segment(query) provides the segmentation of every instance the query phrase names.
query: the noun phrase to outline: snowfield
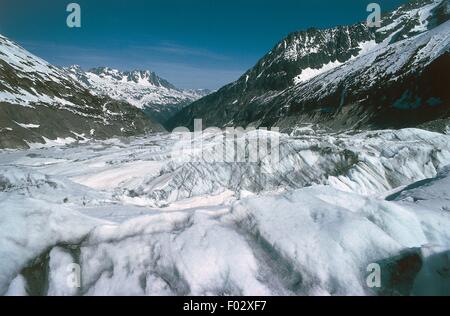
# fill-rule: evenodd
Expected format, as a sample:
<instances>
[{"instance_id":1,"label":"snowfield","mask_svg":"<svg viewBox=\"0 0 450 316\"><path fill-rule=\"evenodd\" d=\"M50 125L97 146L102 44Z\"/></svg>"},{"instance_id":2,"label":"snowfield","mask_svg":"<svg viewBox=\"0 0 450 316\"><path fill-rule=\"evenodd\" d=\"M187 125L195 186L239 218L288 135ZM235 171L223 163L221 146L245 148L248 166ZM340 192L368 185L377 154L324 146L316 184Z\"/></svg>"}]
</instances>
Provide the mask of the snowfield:
<instances>
[{"instance_id":1,"label":"snowfield","mask_svg":"<svg viewBox=\"0 0 450 316\"><path fill-rule=\"evenodd\" d=\"M223 145L215 136L203 135L203 155L189 161L180 159L178 134L155 134L140 138L89 142L25 150L0 150L0 294L7 295L409 295L450 294L450 136L417 129L404 129L337 134L299 130L291 135L280 134L280 159L276 163L262 156L259 162L209 162L203 159ZM376 263L381 269L381 287L370 287L367 282L370 265ZM73 263L80 266L80 287L70 286ZM249 132L247 136L265 140L271 132Z\"/></svg>"},{"instance_id":2,"label":"snowfield","mask_svg":"<svg viewBox=\"0 0 450 316\"><path fill-rule=\"evenodd\" d=\"M136 107L143 109L147 106L156 105L167 105L181 103L188 103L196 100L203 96L202 91L188 90L180 90L172 86L167 82L158 82L159 79L155 74L148 71L137 71L125 73L110 68L101 69L99 74L88 71L84 72L77 66L73 66L66 69L74 80L78 80L85 84L98 94L104 94L116 99L126 101ZM152 76L158 78L152 81Z\"/></svg>"}]
</instances>

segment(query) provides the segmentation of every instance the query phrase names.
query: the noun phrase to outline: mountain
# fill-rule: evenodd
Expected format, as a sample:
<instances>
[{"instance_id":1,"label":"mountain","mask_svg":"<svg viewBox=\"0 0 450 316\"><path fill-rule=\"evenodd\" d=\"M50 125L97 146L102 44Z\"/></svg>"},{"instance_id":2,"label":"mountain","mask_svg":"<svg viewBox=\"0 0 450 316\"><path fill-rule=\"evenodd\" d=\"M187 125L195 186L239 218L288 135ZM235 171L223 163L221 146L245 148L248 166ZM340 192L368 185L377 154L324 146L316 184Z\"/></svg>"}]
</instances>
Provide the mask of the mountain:
<instances>
[{"instance_id":1,"label":"mountain","mask_svg":"<svg viewBox=\"0 0 450 316\"><path fill-rule=\"evenodd\" d=\"M64 140L71 141L80 140L88 138L107 138L113 136L141 134L147 132L164 130L160 125L149 120L143 112L126 102L114 100L108 97L95 95L88 89L77 81L72 79L67 72L52 65L30 53L5 37L0 35L0 148L29 147L29 143L44 143L54 139L60 142Z\"/></svg>"},{"instance_id":2,"label":"mountain","mask_svg":"<svg viewBox=\"0 0 450 316\"><path fill-rule=\"evenodd\" d=\"M167 120L184 107L196 100L210 93L208 90L182 90L177 88L166 80L159 77L154 72L138 70L124 72L106 67L95 68L84 72L79 66L72 66L67 69L73 78L81 82L88 88L100 95L106 95L114 99L125 101L144 111L151 117L162 124L165 124Z\"/></svg>"},{"instance_id":3,"label":"mountain","mask_svg":"<svg viewBox=\"0 0 450 316\"><path fill-rule=\"evenodd\" d=\"M428 121L448 117L450 113L450 98L448 84L450 77L450 43L449 0L416 0L408 3L391 12L382 15L381 28L369 28L365 21L349 26L340 26L329 29L310 29L290 34L280 42L252 68L239 79L180 111L169 123L167 127L188 126L192 128L194 118L202 118L205 126L277 126L285 130L290 130L303 124L317 124L337 130L353 128L393 128L417 125Z\"/></svg>"}]
</instances>

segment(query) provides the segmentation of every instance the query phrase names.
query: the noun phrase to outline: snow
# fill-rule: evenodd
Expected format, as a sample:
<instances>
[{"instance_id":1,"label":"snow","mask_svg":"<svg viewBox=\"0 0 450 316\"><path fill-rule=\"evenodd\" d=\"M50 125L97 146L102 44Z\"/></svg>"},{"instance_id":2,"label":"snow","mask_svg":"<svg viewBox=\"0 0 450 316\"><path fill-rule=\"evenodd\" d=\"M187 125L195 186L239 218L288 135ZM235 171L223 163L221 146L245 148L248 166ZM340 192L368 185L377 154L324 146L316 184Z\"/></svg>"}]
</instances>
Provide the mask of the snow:
<instances>
[{"instance_id":1,"label":"snow","mask_svg":"<svg viewBox=\"0 0 450 316\"><path fill-rule=\"evenodd\" d=\"M55 245L60 242L77 242L86 235L93 226L96 221L62 206L31 198L24 198L24 196L16 193L11 193L0 192L0 256L1 260L0 271L0 293L4 293L9 288L9 284L29 261L37 257L50 246Z\"/></svg>"},{"instance_id":2,"label":"snow","mask_svg":"<svg viewBox=\"0 0 450 316\"><path fill-rule=\"evenodd\" d=\"M296 38L288 44L284 40L284 47L283 58L287 60L293 61L297 60L302 57L311 54L318 53L321 48L319 44L314 44L314 37L309 37L307 33L304 34L302 34L297 38Z\"/></svg>"},{"instance_id":3,"label":"snow","mask_svg":"<svg viewBox=\"0 0 450 316\"><path fill-rule=\"evenodd\" d=\"M14 122L15 123L23 128L30 129L39 128L40 126L41 125L33 124L26 124L22 123Z\"/></svg>"},{"instance_id":4,"label":"snow","mask_svg":"<svg viewBox=\"0 0 450 316\"><path fill-rule=\"evenodd\" d=\"M306 129L296 131L295 136L280 135L281 162L270 165L270 172L259 173L252 163L208 163L200 159L194 163L177 159L174 147L180 140L178 135L155 135L125 140L92 141L74 146L38 148L0 152L0 293L11 295L30 295L28 275L23 271L39 258L48 264L49 272L41 287L49 295L372 295L400 290L388 282L380 290L368 288L365 281L367 264L394 262L407 251L418 254L423 267L413 275L409 294L448 293L448 286L441 272L448 268L447 254L450 248L450 218L448 198L450 151L450 136L414 129L362 132L356 135L313 133ZM75 263L81 268L81 289L68 286L69 268ZM210 133L203 138L206 150L214 150L221 140ZM395 275L391 264L382 269L383 276ZM267 133L249 132L249 137L267 137Z\"/></svg>"},{"instance_id":5,"label":"snow","mask_svg":"<svg viewBox=\"0 0 450 316\"><path fill-rule=\"evenodd\" d=\"M111 168L112 167L105 168L106 170L88 174L72 178L75 182L97 189L112 189L126 183L130 184L129 182L134 178L144 174L148 176L156 176L163 165L163 162L158 163L151 161L135 161L137 162L124 163L119 166Z\"/></svg>"},{"instance_id":6,"label":"snow","mask_svg":"<svg viewBox=\"0 0 450 316\"><path fill-rule=\"evenodd\" d=\"M72 280L73 275L73 271L71 268L75 261L73 255L67 250L63 248L59 247L54 247L49 254L49 279L48 290L47 295L52 296L73 296L78 294L77 284L67 283ZM76 282L75 278L72 282Z\"/></svg>"},{"instance_id":7,"label":"snow","mask_svg":"<svg viewBox=\"0 0 450 316\"><path fill-rule=\"evenodd\" d=\"M420 217L414 212L394 204L339 191L325 187L314 187L280 195L262 197L245 200L235 206L230 216L239 223L240 227L259 240L264 240L278 257L285 258L294 265L293 269L301 276L302 285L299 294L361 295L370 292L362 280L364 266L393 256L403 249L421 246L439 239L445 234L447 250L449 245L448 233L442 231L449 228L450 218L443 213L440 218L443 224L435 236L426 237L423 228L430 224L430 220Z\"/></svg>"},{"instance_id":8,"label":"snow","mask_svg":"<svg viewBox=\"0 0 450 316\"><path fill-rule=\"evenodd\" d=\"M319 67L307 67L303 69L299 69L299 73L293 80L294 85L299 85L309 81L313 78L317 77L317 81L326 78L326 74L340 74L334 78L333 84L352 74L354 69L353 65L357 64L359 68L369 68L377 58L371 58L384 55L391 56L390 65L374 65L372 69L368 69L365 73L372 73L374 78L389 69L391 73L395 73L408 62L408 55L413 56L415 48L420 47L424 44L424 40L428 39L429 41L426 48L421 49L421 53L416 58L415 65L425 62L427 64L443 53L443 50L448 50L448 25L449 21L445 22L446 26L437 28L431 32L431 38L426 36L422 37L414 38L414 35L425 33L428 31L428 21L431 16L434 9L444 1L436 0L414 9L402 10L397 10L391 14L383 18L383 27L377 29L376 32L383 33L394 31L383 41L377 44L375 40L364 41L358 44L359 51L357 55L351 57L345 61L332 60L323 64ZM294 61L310 54L316 53L317 49L308 34L302 32L287 45L285 40L285 49L283 52L283 58L289 60ZM407 25L415 22L415 26L408 32L410 36L404 35L409 42L408 44L390 45L393 37L401 30L403 25ZM329 29L325 30L321 30L321 36L325 41L333 37L337 29ZM407 53L402 56L387 53L401 51L405 48L409 49ZM393 19L390 23L385 25L389 19ZM347 29L347 34L349 37L349 29ZM322 86L327 88L327 83Z\"/></svg>"},{"instance_id":9,"label":"snow","mask_svg":"<svg viewBox=\"0 0 450 316\"><path fill-rule=\"evenodd\" d=\"M408 10L399 14L399 10L397 10L390 15L395 18L391 23L386 25L381 28L377 29L377 32L383 33L394 29L406 23L404 21L414 21L415 25L410 32L415 33L424 32L428 30L428 20L432 14L432 11L439 5L444 1L440 0L435 0L430 3L414 9Z\"/></svg>"},{"instance_id":10,"label":"snow","mask_svg":"<svg viewBox=\"0 0 450 316\"><path fill-rule=\"evenodd\" d=\"M21 275L19 275L13 280L12 280L10 285L7 291L4 295L5 296L27 296L26 287L26 282L25 278Z\"/></svg>"},{"instance_id":11,"label":"snow","mask_svg":"<svg viewBox=\"0 0 450 316\"><path fill-rule=\"evenodd\" d=\"M28 52L21 47L14 43L8 39L0 35L0 39L1 51L0 58L8 64L13 67L20 72L31 73L37 72L40 75L50 80L54 81L59 82L59 77L61 73L59 69L51 65L45 61L38 57Z\"/></svg>"},{"instance_id":12,"label":"snow","mask_svg":"<svg viewBox=\"0 0 450 316\"><path fill-rule=\"evenodd\" d=\"M43 86L50 82L58 84L62 87L67 87L68 83L73 84L72 89L81 89L81 86L72 81L65 71L50 64L38 57L32 54L10 40L0 35L0 60L13 70L16 78L12 78L14 82L20 82L17 84L12 84L7 80L3 83L3 91L0 91L0 102L3 102L21 106L34 108L35 105L39 105L65 107L70 111L70 107L78 107L70 101L46 92L40 92Z\"/></svg>"},{"instance_id":13,"label":"snow","mask_svg":"<svg viewBox=\"0 0 450 316\"><path fill-rule=\"evenodd\" d=\"M414 71L422 69L431 63L450 49L450 21L448 21L431 30L401 41L389 45L389 38L375 46L369 43L362 45L361 54L356 57L349 60L345 64L322 73L315 76L308 81L287 90L283 93L294 94L295 98L298 103L303 99L320 99L323 95L327 95L334 91L343 85L350 85L354 81L368 89L382 78L390 75L389 80L395 80L399 76L404 76Z\"/></svg>"},{"instance_id":14,"label":"snow","mask_svg":"<svg viewBox=\"0 0 450 316\"><path fill-rule=\"evenodd\" d=\"M152 82L150 78L151 74L149 71L141 72L132 72L128 75L116 69L107 68L101 73L95 73L91 71L84 72L77 65L67 68L68 73L73 79L85 84L97 94L107 95L115 99L125 101L138 108L143 109L143 108L156 105L161 106L167 105L168 106L183 102L190 103L204 96L206 91L186 90L180 90L173 87L165 86L160 83L156 84ZM138 77L132 80L129 76ZM158 111L158 106L153 108Z\"/></svg>"},{"instance_id":15,"label":"snow","mask_svg":"<svg viewBox=\"0 0 450 316\"><path fill-rule=\"evenodd\" d=\"M76 139L72 137L68 137L64 138L58 137L54 140L49 139L43 136L42 137L43 141L44 139L44 143L33 143L27 142L27 145L32 149L38 148L53 147L63 146L77 142L77 140ZM38 128L39 126L35 127L24 127L27 128Z\"/></svg>"},{"instance_id":16,"label":"snow","mask_svg":"<svg viewBox=\"0 0 450 316\"><path fill-rule=\"evenodd\" d=\"M0 101L13 104L17 104L26 107L33 107L33 104L37 104L41 103L53 105L76 106L72 102L53 96L44 95L37 93L33 94L24 89L20 88L16 88L15 93L5 92L6 91L0 92Z\"/></svg>"},{"instance_id":17,"label":"snow","mask_svg":"<svg viewBox=\"0 0 450 316\"><path fill-rule=\"evenodd\" d=\"M312 78L323 73L342 65L342 63L338 61L333 61L335 62L330 62L326 64L324 64L321 68L317 69L309 68L309 67L302 70L301 74L300 74L294 78L294 84L298 84L307 81Z\"/></svg>"},{"instance_id":18,"label":"snow","mask_svg":"<svg viewBox=\"0 0 450 316\"><path fill-rule=\"evenodd\" d=\"M41 100L37 97L22 89L18 89L20 90L15 93L5 92L6 91L0 92L0 101L7 103L16 104L18 104L27 107L32 107L31 103L35 103L40 101ZM50 101L49 97L48 99L44 97L46 102Z\"/></svg>"},{"instance_id":19,"label":"snow","mask_svg":"<svg viewBox=\"0 0 450 316\"><path fill-rule=\"evenodd\" d=\"M331 61L327 64L323 64L321 68L316 68L318 69L307 67L309 68L302 69L302 72L294 78L294 84L296 85L301 83L306 82L315 77L321 74L325 73L338 67L345 64L347 62L340 62L337 60ZM348 60L352 60L359 57L364 55L379 47L375 40L370 41L362 42L358 45L359 51L357 56L353 56Z\"/></svg>"},{"instance_id":20,"label":"snow","mask_svg":"<svg viewBox=\"0 0 450 316\"><path fill-rule=\"evenodd\" d=\"M440 211L450 211L450 191L448 191L448 187L450 184L450 166L442 169L435 177L431 177L405 187L401 190L392 194L387 197L388 200L394 200L401 201L405 203L410 203L417 206L418 205L423 207Z\"/></svg>"},{"instance_id":21,"label":"snow","mask_svg":"<svg viewBox=\"0 0 450 316\"><path fill-rule=\"evenodd\" d=\"M233 161L234 153L225 152L221 160L210 159L229 144L224 131L210 131L193 140L193 134L152 134L141 137L96 141L75 133L73 137L45 140L46 144L30 144L30 150L0 150L0 294L5 295L397 295L449 295L450 219L450 136L418 129L370 131L338 134L315 130L310 126L298 127L291 135L265 131L244 133L239 139L258 140L238 145L251 154L274 137L279 141L279 159L275 161L266 151L255 161ZM359 43L360 53L344 63L331 62L318 69L307 68L296 79L305 95L322 94L340 84L346 77L361 76L369 87L382 73L398 73L406 64L421 67L449 50L449 21L434 29L391 45L389 38L380 44L370 41ZM146 74L140 74L133 83L116 70L108 69L108 76L87 75L100 92L116 93L117 99L132 93L131 99L138 107L147 102L166 102L160 92L166 88L169 98L174 97L172 89L151 85ZM43 61L27 54L19 47L0 35L1 58L23 73L36 72L50 80L61 73ZM0 99L28 106L37 100L65 104L63 100L19 90L0 93ZM286 59L317 51L307 37L286 48ZM370 288L366 283L367 267L374 263L381 265L382 288ZM425 30L431 6L416 12L420 25L413 29L417 33ZM73 265L80 267L81 279L80 289L69 285ZM30 122L16 122L19 127L32 129L40 127ZM419 263L417 267L402 268L409 259ZM310 50L300 50L303 41L310 46ZM396 27L398 19L381 31ZM30 276L30 270L40 276L39 280ZM188 154L181 149L195 146ZM375 64L380 55L388 56ZM178 91L180 97L186 96L186 92ZM23 60L32 60L31 66Z\"/></svg>"},{"instance_id":22,"label":"snow","mask_svg":"<svg viewBox=\"0 0 450 316\"><path fill-rule=\"evenodd\" d=\"M361 42L358 47L360 50L357 56L352 58L355 58L359 56L361 56L369 52L370 52L378 47L378 45L375 40L370 40L372 41Z\"/></svg>"}]
</instances>

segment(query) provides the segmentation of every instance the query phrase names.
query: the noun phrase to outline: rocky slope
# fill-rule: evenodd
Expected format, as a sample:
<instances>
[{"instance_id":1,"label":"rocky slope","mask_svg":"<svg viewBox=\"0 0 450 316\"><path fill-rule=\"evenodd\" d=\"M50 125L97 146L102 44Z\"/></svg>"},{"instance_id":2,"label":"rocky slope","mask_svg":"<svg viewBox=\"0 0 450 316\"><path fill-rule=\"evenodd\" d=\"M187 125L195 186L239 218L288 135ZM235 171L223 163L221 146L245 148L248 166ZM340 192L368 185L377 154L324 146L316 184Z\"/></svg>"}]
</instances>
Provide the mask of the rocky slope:
<instances>
[{"instance_id":1,"label":"rocky slope","mask_svg":"<svg viewBox=\"0 0 450 316\"><path fill-rule=\"evenodd\" d=\"M82 140L88 138L106 138L115 135L134 135L152 131L159 131L164 130L160 125L151 121L143 112L126 102L114 100L108 97L95 95L88 89L77 81L73 80L66 71L60 69L35 56L0 34L0 148L29 147L29 143L44 143L53 140L60 142Z\"/></svg>"},{"instance_id":2,"label":"rocky slope","mask_svg":"<svg viewBox=\"0 0 450 316\"><path fill-rule=\"evenodd\" d=\"M152 118L164 125L167 121L170 118L180 110L194 101L210 93L208 90L185 90L179 89L167 81L157 76L154 72L137 70L124 72L118 70L105 67L101 67L85 71L84 72L78 65L67 68L73 78L79 81L85 85L90 89L100 95L106 95L114 99L125 101L144 111Z\"/></svg>"},{"instance_id":3,"label":"rocky slope","mask_svg":"<svg viewBox=\"0 0 450 316\"><path fill-rule=\"evenodd\" d=\"M202 118L206 126L277 126L286 129L291 129L303 123L316 123L336 129L359 128L374 128L416 126L421 123L449 116L450 98L448 86L450 70L450 32L448 0L414 0L391 12L384 14L381 28L368 28L365 22L323 30L313 29L292 33L280 42L251 69L235 82L185 108L172 119L168 127L187 126L192 127L194 118Z\"/></svg>"}]
</instances>

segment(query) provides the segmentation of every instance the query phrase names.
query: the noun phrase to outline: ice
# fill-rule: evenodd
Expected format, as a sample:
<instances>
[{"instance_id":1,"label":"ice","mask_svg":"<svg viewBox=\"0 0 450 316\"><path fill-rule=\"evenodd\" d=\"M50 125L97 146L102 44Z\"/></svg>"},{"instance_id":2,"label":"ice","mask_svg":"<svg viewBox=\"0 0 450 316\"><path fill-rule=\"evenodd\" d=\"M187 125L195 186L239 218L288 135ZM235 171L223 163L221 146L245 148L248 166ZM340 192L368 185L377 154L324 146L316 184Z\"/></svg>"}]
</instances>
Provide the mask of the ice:
<instances>
[{"instance_id":1,"label":"ice","mask_svg":"<svg viewBox=\"0 0 450 316\"><path fill-rule=\"evenodd\" d=\"M441 170L436 177L431 178L420 181L407 186L402 190L388 197L387 199L392 200L412 201L421 204L425 204L427 207L431 207L431 205L426 205L427 201L440 199L443 201L450 201L450 192L446 189L450 184L450 167L446 167Z\"/></svg>"},{"instance_id":2,"label":"ice","mask_svg":"<svg viewBox=\"0 0 450 316\"><path fill-rule=\"evenodd\" d=\"M64 178L56 176L49 176L25 167L13 167L9 166L5 167L0 166L0 192L23 195L52 203L59 204L79 205L88 206L92 204L96 204L109 201L112 195L99 191L97 192ZM45 166L51 165L59 160L52 162L44 162Z\"/></svg>"},{"instance_id":3,"label":"ice","mask_svg":"<svg viewBox=\"0 0 450 316\"><path fill-rule=\"evenodd\" d=\"M5 296L27 296L26 286L26 282L25 278L21 275L18 275L11 283L7 291L4 295Z\"/></svg>"},{"instance_id":4,"label":"ice","mask_svg":"<svg viewBox=\"0 0 450 316\"><path fill-rule=\"evenodd\" d=\"M228 228L207 215L183 213L168 213L134 219L117 227L106 227L95 230L83 248L81 260L86 283L90 288L89 294L121 294L128 293L157 295L162 284L163 290L172 294L183 294L204 295L220 293L231 294L238 290L245 295L269 294L268 289L257 280L258 269L256 261L244 238L231 228ZM134 266L138 261L141 268ZM131 248L135 248L133 252L126 251ZM173 230L179 231L173 236ZM113 268L113 274L107 271ZM109 268L104 265L108 262ZM158 284L156 290L154 284ZM131 290L126 286L130 285Z\"/></svg>"},{"instance_id":5,"label":"ice","mask_svg":"<svg viewBox=\"0 0 450 316\"><path fill-rule=\"evenodd\" d=\"M2 150L0 156L0 294L11 295L321 295L449 294L446 276L450 246L449 180L450 136L417 129L391 130L333 134L307 129L298 129L293 135L280 134L280 161L272 164L264 154L259 162L208 162L198 149L193 151L193 162L180 157L180 141L185 145L194 141L176 134L156 134L130 139L115 139L24 150ZM409 275L406 285L395 281L398 265L403 259L421 263ZM369 288L366 282L367 268L370 263L381 264L382 288ZM203 147L207 156L223 143L216 132L202 135ZM69 285L73 264L80 266L81 278L80 289ZM248 132L245 136L265 139L274 132Z\"/></svg>"},{"instance_id":6,"label":"ice","mask_svg":"<svg viewBox=\"0 0 450 316\"><path fill-rule=\"evenodd\" d=\"M54 246L59 243L75 243L80 241L99 221L81 214L63 206L36 199L24 197L22 194L0 192L0 256L1 260L0 271L0 293L5 293L9 287L10 283L21 271L27 264L47 250L49 247Z\"/></svg>"},{"instance_id":7,"label":"ice","mask_svg":"<svg viewBox=\"0 0 450 316\"><path fill-rule=\"evenodd\" d=\"M91 129L89 135L73 133L73 137L45 139L45 144L30 144L29 150L0 150L0 295L296 295L450 295L450 135L412 129L331 133L306 126L298 128L290 135L269 131L246 131L240 138L250 140L237 146L250 156L276 136L278 159L274 160L273 151L263 151L256 161L234 161L234 152L225 152L221 160L214 159L231 142L223 138L228 132L210 131L199 136L190 133L158 134L98 141L89 138L100 131ZM388 73L393 79L421 69L449 50L450 20L428 31L430 12L442 1L434 1L416 10L396 11L378 32L382 33L398 28L406 18L413 26L404 40L394 40L395 31L378 44L374 40L352 43L360 52L344 61L329 61L319 69L307 68L294 79L297 85L282 93L295 92L295 101L299 104L306 98L318 98L354 80L369 88ZM78 90L88 85L99 93L105 93L141 108L156 103L169 106L175 101L196 99L199 95L194 91L183 91L151 84L141 72L133 83L116 70L108 69L110 75L101 76L87 72L84 84L73 84ZM76 71L70 80L66 71L53 67L0 35L1 59L23 77L37 83L79 80ZM68 100L38 93L33 89L6 87L0 94L0 100L29 107L36 103L67 105L67 110L86 116ZM286 48L279 58L294 60L320 51L306 32L303 37L279 44ZM368 267L375 264L381 267L381 287L373 288L367 283ZM42 128L31 121L19 121L4 130ZM323 31L324 41L329 41L332 31ZM116 115L104 105L103 111L109 115Z\"/></svg>"},{"instance_id":8,"label":"ice","mask_svg":"<svg viewBox=\"0 0 450 316\"><path fill-rule=\"evenodd\" d=\"M325 293L335 295L362 295L370 292L363 280L365 267L369 264L393 256L403 249L421 246L441 239L441 235L449 235L444 230L449 228L450 218L441 213L442 226L435 236L426 237L422 227L434 222L419 216L414 212L395 204L340 191L325 187L303 189L287 194L248 199L236 205L230 215L241 227L275 253L277 257L283 258L292 264L302 282L298 289L301 294ZM445 248L449 246L449 240L446 236Z\"/></svg>"},{"instance_id":9,"label":"ice","mask_svg":"<svg viewBox=\"0 0 450 316\"><path fill-rule=\"evenodd\" d=\"M352 191L367 195L379 193L417 180L436 176L436 169L446 164L450 156L450 144L447 136L412 129L401 131L369 132L351 136L341 135L303 135L299 137L288 137L284 134L280 138L280 161L271 164L270 157L262 157L261 164L245 163L208 162L205 158L212 156L223 143L219 140L208 143L204 150L207 154L199 158L194 156L193 161L185 161L172 160L161 168L158 176L145 177L141 183L135 182L135 186L129 186L122 192L126 197L147 197L150 206L163 206L184 198L208 194L218 194L226 190L259 192L321 184L329 184L343 190ZM262 139L270 135L261 133ZM430 156L437 158L430 161Z\"/></svg>"},{"instance_id":10,"label":"ice","mask_svg":"<svg viewBox=\"0 0 450 316\"><path fill-rule=\"evenodd\" d=\"M82 282L76 279L77 276L73 275L73 271L72 266L75 260L72 254L68 251L64 249L59 247L54 247L49 254L49 279L48 290L47 295L52 296L72 296L78 294L78 286L77 281ZM72 277L75 277L73 280Z\"/></svg>"}]
</instances>

